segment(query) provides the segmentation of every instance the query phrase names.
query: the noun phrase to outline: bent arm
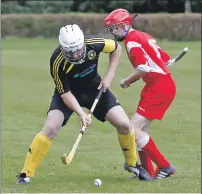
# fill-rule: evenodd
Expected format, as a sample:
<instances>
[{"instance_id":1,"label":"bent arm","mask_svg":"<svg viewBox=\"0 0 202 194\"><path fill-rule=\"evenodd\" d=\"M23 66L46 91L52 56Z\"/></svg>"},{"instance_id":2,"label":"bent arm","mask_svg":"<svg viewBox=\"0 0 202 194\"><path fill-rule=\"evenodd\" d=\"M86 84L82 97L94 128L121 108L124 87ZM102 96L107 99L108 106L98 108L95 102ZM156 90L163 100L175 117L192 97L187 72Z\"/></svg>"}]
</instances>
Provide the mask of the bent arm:
<instances>
[{"instance_id":1,"label":"bent arm","mask_svg":"<svg viewBox=\"0 0 202 194\"><path fill-rule=\"evenodd\" d=\"M140 70L136 69L138 70L135 70L135 72L128 76L125 80L126 84L129 84L135 82L140 79L140 78L148 73L149 72L147 72Z\"/></svg>"},{"instance_id":2,"label":"bent arm","mask_svg":"<svg viewBox=\"0 0 202 194\"><path fill-rule=\"evenodd\" d=\"M81 116L84 112L82 108L75 97L71 92L70 90L69 92L62 94L61 97L65 104L74 112L78 115Z\"/></svg>"}]
</instances>

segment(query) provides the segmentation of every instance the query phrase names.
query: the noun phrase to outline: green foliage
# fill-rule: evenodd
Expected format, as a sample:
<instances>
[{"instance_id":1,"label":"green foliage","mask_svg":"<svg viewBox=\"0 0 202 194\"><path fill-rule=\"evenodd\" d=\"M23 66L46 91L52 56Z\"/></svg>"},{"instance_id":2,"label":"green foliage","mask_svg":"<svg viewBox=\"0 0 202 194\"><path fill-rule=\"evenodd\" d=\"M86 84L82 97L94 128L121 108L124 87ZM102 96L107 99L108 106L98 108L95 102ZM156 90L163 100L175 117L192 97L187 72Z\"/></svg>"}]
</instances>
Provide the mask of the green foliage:
<instances>
[{"instance_id":1,"label":"green foliage","mask_svg":"<svg viewBox=\"0 0 202 194\"><path fill-rule=\"evenodd\" d=\"M8 1L2 2L1 8L1 12L4 13L63 13L71 11L71 7L73 3L74 2L70 0L67 1L27 1L23 4L19 4L17 1Z\"/></svg>"},{"instance_id":2,"label":"green foliage","mask_svg":"<svg viewBox=\"0 0 202 194\"><path fill-rule=\"evenodd\" d=\"M60 28L65 25L75 23L79 25L86 35L100 35L104 37L108 37L107 30L104 28L103 21L106 14L95 14L91 13L85 14L79 13L81 14L40 14L30 15L26 14L24 15L16 14L10 15L2 15L1 26L2 24L2 37L9 36L31 37L35 37L40 36L49 38L56 37ZM201 40L201 15L199 14L140 14L133 24L134 28L139 30L144 31L159 39L176 40L180 41L185 40Z\"/></svg>"},{"instance_id":3,"label":"green foliage","mask_svg":"<svg viewBox=\"0 0 202 194\"><path fill-rule=\"evenodd\" d=\"M202 11L202 0L198 0L194 1L191 1L192 8L192 12L196 12L201 13Z\"/></svg>"}]
</instances>

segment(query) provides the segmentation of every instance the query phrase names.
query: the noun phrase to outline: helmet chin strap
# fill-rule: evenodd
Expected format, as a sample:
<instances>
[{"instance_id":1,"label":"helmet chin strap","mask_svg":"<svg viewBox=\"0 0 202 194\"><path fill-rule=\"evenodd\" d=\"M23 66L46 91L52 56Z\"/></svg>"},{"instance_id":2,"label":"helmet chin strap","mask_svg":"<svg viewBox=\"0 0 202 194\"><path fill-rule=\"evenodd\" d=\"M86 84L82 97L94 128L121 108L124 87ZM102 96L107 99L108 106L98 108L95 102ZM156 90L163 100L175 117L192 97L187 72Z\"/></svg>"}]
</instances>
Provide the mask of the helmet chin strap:
<instances>
[{"instance_id":1,"label":"helmet chin strap","mask_svg":"<svg viewBox=\"0 0 202 194\"><path fill-rule=\"evenodd\" d=\"M125 35L124 37L114 37L115 40L121 42L125 39Z\"/></svg>"}]
</instances>

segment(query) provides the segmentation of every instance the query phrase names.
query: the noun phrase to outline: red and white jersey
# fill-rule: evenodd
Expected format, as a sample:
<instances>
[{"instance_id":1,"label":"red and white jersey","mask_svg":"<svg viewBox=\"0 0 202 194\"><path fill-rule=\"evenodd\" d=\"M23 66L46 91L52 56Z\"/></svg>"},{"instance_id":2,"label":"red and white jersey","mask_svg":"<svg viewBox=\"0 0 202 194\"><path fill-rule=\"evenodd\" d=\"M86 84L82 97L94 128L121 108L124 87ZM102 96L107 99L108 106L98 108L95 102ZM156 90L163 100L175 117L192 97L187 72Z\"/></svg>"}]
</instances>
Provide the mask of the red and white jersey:
<instances>
[{"instance_id":1,"label":"red and white jersey","mask_svg":"<svg viewBox=\"0 0 202 194\"><path fill-rule=\"evenodd\" d=\"M134 68L147 72L149 72L144 76L142 77L143 81L147 83L153 82L157 78L170 74L166 66L166 61L170 60L170 56L158 46L154 38L146 33L139 31L133 30L129 32L129 33L124 41L128 56Z\"/></svg>"}]
</instances>

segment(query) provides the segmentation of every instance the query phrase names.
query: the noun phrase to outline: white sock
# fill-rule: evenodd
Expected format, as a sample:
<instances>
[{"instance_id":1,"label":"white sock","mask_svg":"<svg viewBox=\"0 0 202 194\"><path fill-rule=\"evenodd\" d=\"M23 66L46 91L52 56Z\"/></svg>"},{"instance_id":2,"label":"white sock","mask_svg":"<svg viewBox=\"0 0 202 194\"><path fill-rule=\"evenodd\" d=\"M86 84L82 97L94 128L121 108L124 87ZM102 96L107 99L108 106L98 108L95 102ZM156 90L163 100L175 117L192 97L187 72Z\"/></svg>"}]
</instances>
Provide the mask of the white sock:
<instances>
[{"instance_id":1,"label":"white sock","mask_svg":"<svg viewBox=\"0 0 202 194\"><path fill-rule=\"evenodd\" d=\"M146 136L142 137L143 138L138 141L136 142L138 143L136 143L139 151L141 151L141 147L142 149L149 141L149 137L150 139L149 135L144 135Z\"/></svg>"}]
</instances>

